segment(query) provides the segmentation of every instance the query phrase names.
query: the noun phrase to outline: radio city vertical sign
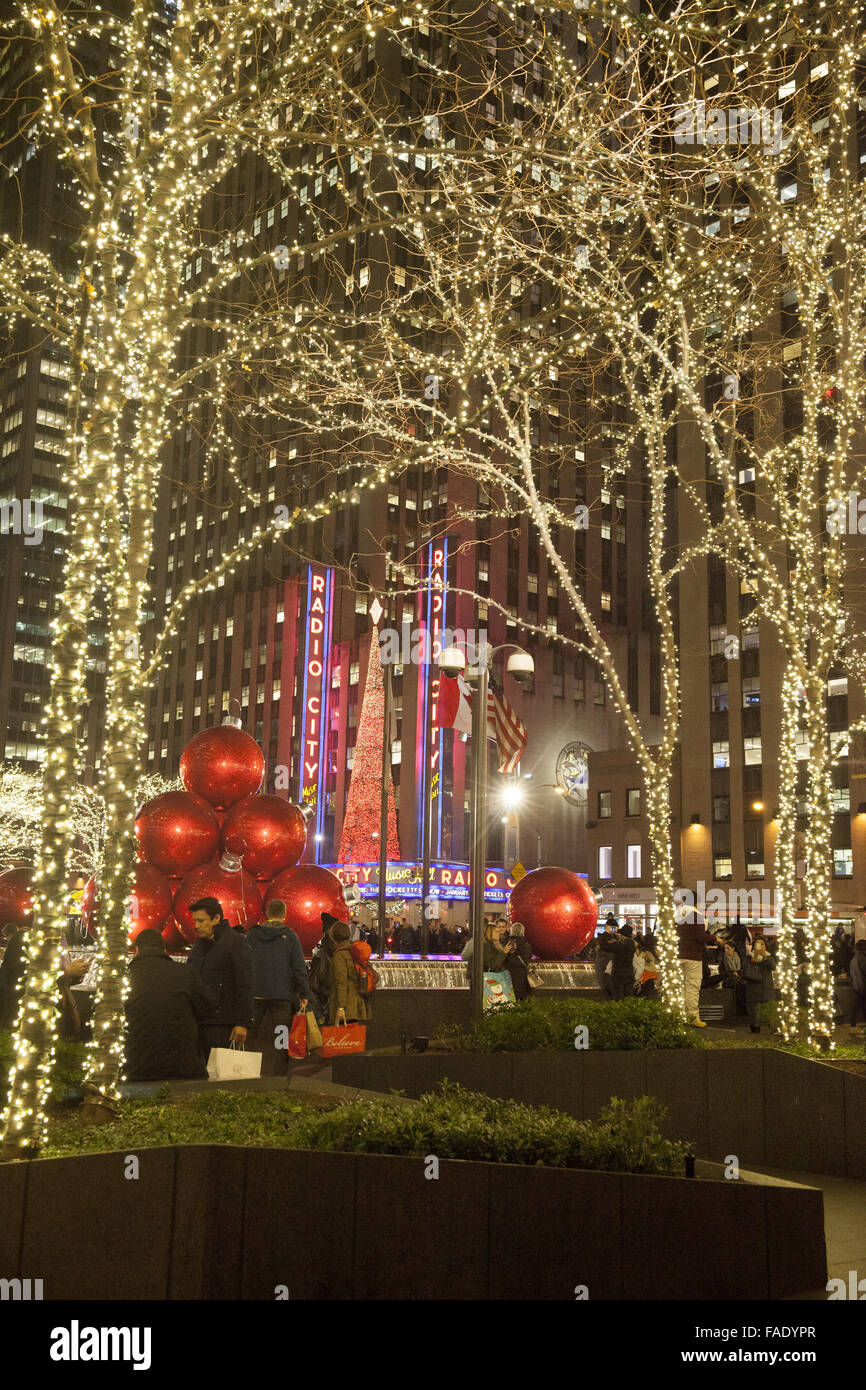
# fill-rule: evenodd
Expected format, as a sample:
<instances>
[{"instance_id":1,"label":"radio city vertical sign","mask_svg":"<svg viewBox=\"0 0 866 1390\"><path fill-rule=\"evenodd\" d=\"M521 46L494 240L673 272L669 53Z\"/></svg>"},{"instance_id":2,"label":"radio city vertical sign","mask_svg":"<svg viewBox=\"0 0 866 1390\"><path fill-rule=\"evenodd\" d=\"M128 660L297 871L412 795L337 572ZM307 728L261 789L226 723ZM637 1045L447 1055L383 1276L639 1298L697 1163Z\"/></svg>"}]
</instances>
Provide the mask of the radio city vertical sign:
<instances>
[{"instance_id":1,"label":"radio city vertical sign","mask_svg":"<svg viewBox=\"0 0 866 1390\"><path fill-rule=\"evenodd\" d=\"M424 659L419 669L417 716L418 739L416 753L416 784L422 794L418 798L418 846L422 844L424 802L429 793L431 804L431 845L434 858L442 853L442 819L441 772L443 731L437 727L439 677L432 674L441 651L442 632L445 625L448 551L448 539L428 544L424 558L423 586L419 598L419 626L426 632L422 650Z\"/></svg>"},{"instance_id":2,"label":"radio city vertical sign","mask_svg":"<svg viewBox=\"0 0 866 1390\"><path fill-rule=\"evenodd\" d=\"M321 835L326 811L325 781L327 768L327 738L329 691L329 657L331 645L334 582L333 569L310 565L308 569L306 609L304 619L303 658L303 693L301 715L301 763L299 777L299 804L315 808L315 835ZM316 861L320 855L321 839L314 840Z\"/></svg>"}]
</instances>

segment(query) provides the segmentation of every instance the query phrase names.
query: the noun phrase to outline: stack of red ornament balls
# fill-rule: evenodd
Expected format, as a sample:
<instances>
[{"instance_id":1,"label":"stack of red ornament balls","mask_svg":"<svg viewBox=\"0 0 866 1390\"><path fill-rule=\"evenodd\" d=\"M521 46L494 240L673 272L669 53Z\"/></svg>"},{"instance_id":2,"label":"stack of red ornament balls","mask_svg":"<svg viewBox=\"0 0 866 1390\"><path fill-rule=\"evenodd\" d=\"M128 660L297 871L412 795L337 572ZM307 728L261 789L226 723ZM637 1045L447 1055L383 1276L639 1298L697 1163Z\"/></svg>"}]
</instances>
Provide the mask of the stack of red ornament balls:
<instances>
[{"instance_id":1,"label":"stack of red ornament balls","mask_svg":"<svg viewBox=\"0 0 866 1390\"><path fill-rule=\"evenodd\" d=\"M349 920L338 877L317 864L299 864L306 842L306 824L301 808L276 795L257 794L265 772L264 756L253 738L231 721L193 736L180 758L180 774L185 790L167 792L143 804L135 820L140 861L135 869L130 920L130 942L146 927L161 930L168 951L180 951L197 940L189 905L203 897L217 898L229 923L247 928L264 918L264 908L277 897L287 904L286 920L308 954L322 935L321 912ZM82 917L89 931L97 888L92 878L85 887Z\"/></svg>"}]
</instances>

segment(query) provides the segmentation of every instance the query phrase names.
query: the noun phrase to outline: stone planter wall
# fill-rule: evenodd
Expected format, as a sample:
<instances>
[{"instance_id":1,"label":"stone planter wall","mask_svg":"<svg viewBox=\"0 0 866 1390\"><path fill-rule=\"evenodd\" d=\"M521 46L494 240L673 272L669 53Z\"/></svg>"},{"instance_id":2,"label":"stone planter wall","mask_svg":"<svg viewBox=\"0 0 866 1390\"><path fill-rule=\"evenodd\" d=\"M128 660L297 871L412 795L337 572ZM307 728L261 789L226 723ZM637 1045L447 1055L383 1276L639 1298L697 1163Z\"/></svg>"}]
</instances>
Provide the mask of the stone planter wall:
<instances>
[{"instance_id":1,"label":"stone planter wall","mask_svg":"<svg viewBox=\"0 0 866 1390\"><path fill-rule=\"evenodd\" d=\"M690 1140L698 1156L722 1163L730 1153L744 1163L866 1179L866 1077L768 1048L712 1050L470 1054L379 1057L364 1055L334 1060L333 1081L376 1091L397 1090L416 1098L446 1077L472 1090L563 1110L579 1118L596 1118L610 1097L658 1096L669 1111L663 1127L666 1136Z\"/></svg>"},{"instance_id":2,"label":"stone planter wall","mask_svg":"<svg viewBox=\"0 0 866 1390\"><path fill-rule=\"evenodd\" d=\"M424 1159L214 1146L189 1146L138 1151L139 1177L128 1179L126 1155L113 1153L0 1165L0 1278L43 1278L45 1299L272 1300L283 1285L291 1299L572 1300L584 1285L590 1299L768 1299L823 1288L826 1281L822 1195L818 1190L441 1160L438 1179L427 1179Z\"/></svg>"},{"instance_id":3,"label":"stone planter wall","mask_svg":"<svg viewBox=\"0 0 866 1390\"><path fill-rule=\"evenodd\" d=\"M472 1021L469 988L401 988L377 989L373 1006L372 1018L368 1026L368 1045L374 1049L399 1045L403 1030L411 1038L418 1035L432 1037L439 1024L459 1023L467 1026ZM601 1001L604 995L595 985L594 977L590 977L589 983L584 986L540 988L533 993L539 998L578 998ZM732 990L703 990L700 999L701 1017L708 1016L710 1008L722 1006L724 1020L733 1019L733 1003ZM460 967L461 977L466 969Z\"/></svg>"}]
</instances>

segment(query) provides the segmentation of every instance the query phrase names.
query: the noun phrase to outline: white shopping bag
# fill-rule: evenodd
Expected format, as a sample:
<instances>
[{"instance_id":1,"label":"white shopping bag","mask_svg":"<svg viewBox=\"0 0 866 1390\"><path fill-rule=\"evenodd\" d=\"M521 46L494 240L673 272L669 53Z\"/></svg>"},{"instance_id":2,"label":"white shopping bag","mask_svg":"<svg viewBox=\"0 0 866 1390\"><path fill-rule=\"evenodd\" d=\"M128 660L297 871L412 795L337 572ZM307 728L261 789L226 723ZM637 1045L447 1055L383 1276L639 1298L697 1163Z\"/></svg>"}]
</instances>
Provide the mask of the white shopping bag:
<instances>
[{"instance_id":1,"label":"white shopping bag","mask_svg":"<svg viewBox=\"0 0 866 1390\"><path fill-rule=\"evenodd\" d=\"M246 1079L259 1077L261 1073L262 1052L246 1051L233 1045L227 1048L211 1048L207 1064L208 1079L215 1080Z\"/></svg>"}]
</instances>

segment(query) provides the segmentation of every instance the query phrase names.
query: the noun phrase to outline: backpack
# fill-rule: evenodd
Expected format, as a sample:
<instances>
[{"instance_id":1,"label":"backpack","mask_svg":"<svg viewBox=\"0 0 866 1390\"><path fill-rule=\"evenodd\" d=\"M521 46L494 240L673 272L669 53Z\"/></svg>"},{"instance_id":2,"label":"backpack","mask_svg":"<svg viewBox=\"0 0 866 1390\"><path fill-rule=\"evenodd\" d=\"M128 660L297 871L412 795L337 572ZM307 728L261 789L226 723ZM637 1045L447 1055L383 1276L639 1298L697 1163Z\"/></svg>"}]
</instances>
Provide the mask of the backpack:
<instances>
[{"instance_id":1,"label":"backpack","mask_svg":"<svg viewBox=\"0 0 866 1390\"><path fill-rule=\"evenodd\" d=\"M356 987L360 998L371 999L379 982L379 973L370 965L371 948L367 942L360 942L351 943L349 948L354 967Z\"/></svg>"},{"instance_id":2,"label":"backpack","mask_svg":"<svg viewBox=\"0 0 866 1390\"><path fill-rule=\"evenodd\" d=\"M327 999L329 994L329 977L330 959L332 952L328 950L323 936L315 949L309 967L309 982L311 991L321 998Z\"/></svg>"}]
</instances>

